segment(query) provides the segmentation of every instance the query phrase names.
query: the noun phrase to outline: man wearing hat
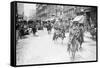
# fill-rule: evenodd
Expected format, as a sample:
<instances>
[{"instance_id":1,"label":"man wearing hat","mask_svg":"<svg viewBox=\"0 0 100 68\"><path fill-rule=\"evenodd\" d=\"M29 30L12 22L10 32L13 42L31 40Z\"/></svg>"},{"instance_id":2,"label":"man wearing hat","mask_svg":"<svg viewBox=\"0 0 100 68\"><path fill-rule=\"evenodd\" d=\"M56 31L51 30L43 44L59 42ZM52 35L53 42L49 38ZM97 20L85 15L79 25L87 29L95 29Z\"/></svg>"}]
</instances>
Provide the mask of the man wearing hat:
<instances>
[{"instance_id":1,"label":"man wearing hat","mask_svg":"<svg viewBox=\"0 0 100 68\"><path fill-rule=\"evenodd\" d=\"M86 17L84 11L84 9L81 9L80 12L77 12L77 16L73 19L73 24L74 22L74 21L78 21L79 23L79 29L81 34L80 35L81 41L82 41L80 45L81 48L82 42L84 42L83 33L84 35L83 31L84 33L84 24L86 21Z\"/></svg>"}]
</instances>

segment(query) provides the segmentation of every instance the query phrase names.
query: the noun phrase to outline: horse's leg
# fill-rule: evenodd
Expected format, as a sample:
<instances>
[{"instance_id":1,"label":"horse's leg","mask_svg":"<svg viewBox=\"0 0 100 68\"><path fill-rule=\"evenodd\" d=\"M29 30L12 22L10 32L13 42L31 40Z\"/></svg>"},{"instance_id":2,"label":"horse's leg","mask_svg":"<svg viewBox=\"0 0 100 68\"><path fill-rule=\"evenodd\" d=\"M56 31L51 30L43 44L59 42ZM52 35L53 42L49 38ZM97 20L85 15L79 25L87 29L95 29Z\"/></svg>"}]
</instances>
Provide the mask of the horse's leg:
<instances>
[{"instance_id":1,"label":"horse's leg","mask_svg":"<svg viewBox=\"0 0 100 68\"><path fill-rule=\"evenodd\" d=\"M64 37L63 39L62 37L62 42L61 43L63 44Z\"/></svg>"},{"instance_id":2,"label":"horse's leg","mask_svg":"<svg viewBox=\"0 0 100 68\"><path fill-rule=\"evenodd\" d=\"M48 33L49 35L49 31L48 29Z\"/></svg>"},{"instance_id":3,"label":"horse's leg","mask_svg":"<svg viewBox=\"0 0 100 68\"><path fill-rule=\"evenodd\" d=\"M75 58L76 48L77 47L72 47L72 60L73 62Z\"/></svg>"},{"instance_id":4,"label":"horse's leg","mask_svg":"<svg viewBox=\"0 0 100 68\"><path fill-rule=\"evenodd\" d=\"M78 48L78 41L76 40L72 41L74 42L72 48L72 58L74 62L76 51L78 50L77 46Z\"/></svg>"},{"instance_id":5,"label":"horse's leg","mask_svg":"<svg viewBox=\"0 0 100 68\"><path fill-rule=\"evenodd\" d=\"M51 34L51 30L50 28L50 33L48 34Z\"/></svg>"},{"instance_id":6,"label":"horse's leg","mask_svg":"<svg viewBox=\"0 0 100 68\"><path fill-rule=\"evenodd\" d=\"M80 48L82 48L82 41L80 41Z\"/></svg>"},{"instance_id":7,"label":"horse's leg","mask_svg":"<svg viewBox=\"0 0 100 68\"><path fill-rule=\"evenodd\" d=\"M79 50L80 42L78 39L76 42L76 51L78 51Z\"/></svg>"},{"instance_id":8,"label":"horse's leg","mask_svg":"<svg viewBox=\"0 0 100 68\"><path fill-rule=\"evenodd\" d=\"M65 35L63 33L61 37L62 39L62 45L63 43L63 39L64 41Z\"/></svg>"},{"instance_id":9,"label":"horse's leg","mask_svg":"<svg viewBox=\"0 0 100 68\"><path fill-rule=\"evenodd\" d=\"M58 37L55 32L53 40L56 42L57 42Z\"/></svg>"},{"instance_id":10,"label":"horse's leg","mask_svg":"<svg viewBox=\"0 0 100 68\"><path fill-rule=\"evenodd\" d=\"M75 52L74 50L73 55L73 62L75 58L75 56L76 50Z\"/></svg>"},{"instance_id":11,"label":"horse's leg","mask_svg":"<svg viewBox=\"0 0 100 68\"><path fill-rule=\"evenodd\" d=\"M71 45L69 43L68 45L68 49L67 50L69 53L70 54L71 49Z\"/></svg>"},{"instance_id":12,"label":"horse's leg","mask_svg":"<svg viewBox=\"0 0 100 68\"><path fill-rule=\"evenodd\" d=\"M54 41L56 38L56 33L54 33L53 38Z\"/></svg>"},{"instance_id":13,"label":"horse's leg","mask_svg":"<svg viewBox=\"0 0 100 68\"><path fill-rule=\"evenodd\" d=\"M73 60L73 44L71 44L70 49L69 48L71 56L71 60Z\"/></svg>"},{"instance_id":14,"label":"horse's leg","mask_svg":"<svg viewBox=\"0 0 100 68\"><path fill-rule=\"evenodd\" d=\"M56 42L59 37L58 34L56 37Z\"/></svg>"},{"instance_id":15,"label":"horse's leg","mask_svg":"<svg viewBox=\"0 0 100 68\"><path fill-rule=\"evenodd\" d=\"M74 53L75 52L71 51L71 60L74 61Z\"/></svg>"},{"instance_id":16,"label":"horse's leg","mask_svg":"<svg viewBox=\"0 0 100 68\"><path fill-rule=\"evenodd\" d=\"M80 48L82 48L82 40L80 43Z\"/></svg>"},{"instance_id":17,"label":"horse's leg","mask_svg":"<svg viewBox=\"0 0 100 68\"><path fill-rule=\"evenodd\" d=\"M80 49L82 46L82 38L80 36L79 41L80 48L79 46Z\"/></svg>"}]
</instances>

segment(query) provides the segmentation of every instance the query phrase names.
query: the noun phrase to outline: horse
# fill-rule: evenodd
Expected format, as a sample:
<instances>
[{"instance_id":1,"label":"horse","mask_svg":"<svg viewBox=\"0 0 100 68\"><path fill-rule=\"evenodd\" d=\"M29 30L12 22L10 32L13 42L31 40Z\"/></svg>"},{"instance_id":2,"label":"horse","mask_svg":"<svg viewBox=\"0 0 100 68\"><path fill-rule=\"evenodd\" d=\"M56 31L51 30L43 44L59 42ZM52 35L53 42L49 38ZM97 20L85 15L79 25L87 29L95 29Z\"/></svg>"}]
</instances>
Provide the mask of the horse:
<instances>
[{"instance_id":1,"label":"horse","mask_svg":"<svg viewBox=\"0 0 100 68\"><path fill-rule=\"evenodd\" d=\"M75 55L76 53L79 49L79 41L78 41L76 36L74 35L71 39L69 44L68 42L68 49L66 49L70 52L68 53L71 54L71 57L73 61L75 59Z\"/></svg>"},{"instance_id":2,"label":"horse","mask_svg":"<svg viewBox=\"0 0 100 68\"><path fill-rule=\"evenodd\" d=\"M54 32L53 39L54 40L58 40L56 39L61 38L62 40L62 44L63 42L63 41L66 36L65 35L65 31L63 30L57 30Z\"/></svg>"},{"instance_id":3,"label":"horse","mask_svg":"<svg viewBox=\"0 0 100 68\"><path fill-rule=\"evenodd\" d=\"M69 41L67 51L68 49L70 55L70 52L73 60L75 58L75 54L79 49L81 47L82 41L81 33L80 29L76 26L75 25L72 29L71 31L70 29L69 37Z\"/></svg>"},{"instance_id":4,"label":"horse","mask_svg":"<svg viewBox=\"0 0 100 68\"><path fill-rule=\"evenodd\" d=\"M47 23L47 28L48 34L50 34L52 29L52 25L49 23L48 25Z\"/></svg>"},{"instance_id":5,"label":"horse","mask_svg":"<svg viewBox=\"0 0 100 68\"><path fill-rule=\"evenodd\" d=\"M80 47L81 48L82 48L82 44L84 41L83 36L83 32L82 25L77 21L72 22L75 23L69 28L71 29L70 34L73 33L71 34L75 34L77 40L78 40Z\"/></svg>"}]
</instances>

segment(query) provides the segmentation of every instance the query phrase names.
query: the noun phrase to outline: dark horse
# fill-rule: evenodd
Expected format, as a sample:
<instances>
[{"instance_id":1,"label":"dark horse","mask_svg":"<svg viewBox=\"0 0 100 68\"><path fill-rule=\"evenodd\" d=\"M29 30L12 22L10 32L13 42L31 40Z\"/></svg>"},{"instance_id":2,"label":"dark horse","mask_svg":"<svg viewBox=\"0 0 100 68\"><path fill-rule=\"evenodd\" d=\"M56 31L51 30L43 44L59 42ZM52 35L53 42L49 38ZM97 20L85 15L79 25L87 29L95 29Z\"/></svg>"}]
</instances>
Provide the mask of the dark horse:
<instances>
[{"instance_id":1,"label":"dark horse","mask_svg":"<svg viewBox=\"0 0 100 68\"><path fill-rule=\"evenodd\" d=\"M62 44L63 42L63 41L66 36L65 35L65 31L63 30L58 30L58 32L54 32L53 39L54 40L58 40L56 39L61 38L62 40Z\"/></svg>"},{"instance_id":2,"label":"dark horse","mask_svg":"<svg viewBox=\"0 0 100 68\"><path fill-rule=\"evenodd\" d=\"M48 23L47 28L48 34L50 34L51 33L52 27L51 23Z\"/></svg>"}]
</instances>

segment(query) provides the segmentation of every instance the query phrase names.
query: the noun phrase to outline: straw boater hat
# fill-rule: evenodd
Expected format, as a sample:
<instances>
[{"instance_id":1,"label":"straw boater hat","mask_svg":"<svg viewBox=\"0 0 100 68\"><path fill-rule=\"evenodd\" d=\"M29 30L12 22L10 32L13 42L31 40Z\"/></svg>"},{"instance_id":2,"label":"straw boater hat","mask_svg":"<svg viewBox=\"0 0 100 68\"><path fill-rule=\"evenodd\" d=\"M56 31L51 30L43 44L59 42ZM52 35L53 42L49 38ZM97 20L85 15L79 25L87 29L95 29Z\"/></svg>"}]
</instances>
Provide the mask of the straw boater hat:
<instances>
[{"instance_id":1,"label":"straw boater hat","mask_svg":"<svg viewBox=\"0 0 100 68\"><path fill-rule=\"evenodd\" d=\"M77 15L83 15L85 11L83 10L85 9L81 9L77 11Z\"/></svg>"}]
</instances>

